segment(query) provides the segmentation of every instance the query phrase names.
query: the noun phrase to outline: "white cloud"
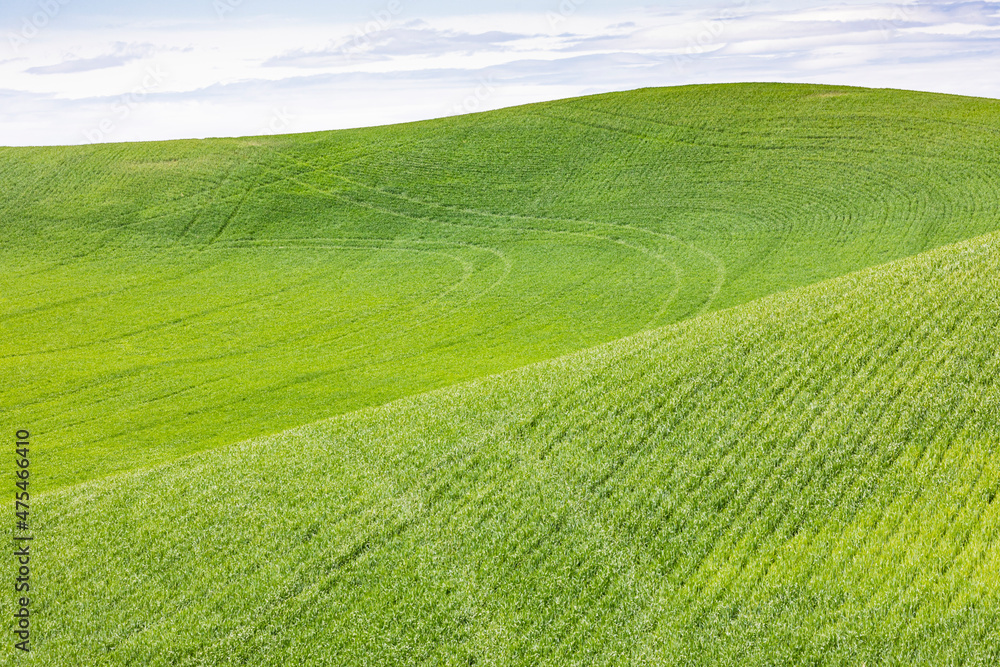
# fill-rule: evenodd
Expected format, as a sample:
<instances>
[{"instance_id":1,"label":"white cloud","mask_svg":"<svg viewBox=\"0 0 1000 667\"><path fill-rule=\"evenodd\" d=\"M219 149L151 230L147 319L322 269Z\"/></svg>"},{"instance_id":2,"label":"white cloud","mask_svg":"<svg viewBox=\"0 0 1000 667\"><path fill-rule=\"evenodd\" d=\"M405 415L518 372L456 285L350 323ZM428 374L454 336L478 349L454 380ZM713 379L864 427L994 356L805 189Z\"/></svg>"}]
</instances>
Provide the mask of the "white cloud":
<instances>
[{"instance_id":1,"label":"white cloud","mask_svg":"<svg viewBox=\"0 0 1000 667\"><path fill-rule=\"evenodd\" d=\"M647 86L755 80L794 81L911 88L1000 98L1000 16L996 2L878 3L783 9L737 1L730 6L668 12L640 8L608 14L569 13L554 24L546 12L418 18L399 13L363 24L262 20L126 25L104 30L51 27L14 54L0 54L0 145L49 144L255 134L280 131L306 131L406 121L590 93Z\"/></svg>"},{"instance_id":2,"label":"white cloud","mask_svg":"<svg viewBox=\"0 0 1000 667\"><path fill-rule=\"evenodd\" d=\"M33 66L26 69L25 73L40 75L65 74L75 74L122 66L131 62L147 57L156 51L151 44L132 44L118 43L113 45L111 51L94 57L84 58L69 56L54 64Z\"/></svg>"},{"instance_id":3,"label":"white cloud","mask_svg":"<svg viewBox=\"0 0 1000 667\"><path fill-rule=\"evenodd\" d=\"M417 24L386 28L371 34L360 32L352 36L339 39L320 49L296 49L273 57L263 62L264 67L288 67L314 69L344 67L366 62L388 61L394 58L418 55L426 57L456 54L468 56L492 52L502 52L514 50L517 43L530 41L533 36L499 31L490 31L474 33L452 30L441 30L427 26L422 21Z\"/></svg>"}]
</instances>

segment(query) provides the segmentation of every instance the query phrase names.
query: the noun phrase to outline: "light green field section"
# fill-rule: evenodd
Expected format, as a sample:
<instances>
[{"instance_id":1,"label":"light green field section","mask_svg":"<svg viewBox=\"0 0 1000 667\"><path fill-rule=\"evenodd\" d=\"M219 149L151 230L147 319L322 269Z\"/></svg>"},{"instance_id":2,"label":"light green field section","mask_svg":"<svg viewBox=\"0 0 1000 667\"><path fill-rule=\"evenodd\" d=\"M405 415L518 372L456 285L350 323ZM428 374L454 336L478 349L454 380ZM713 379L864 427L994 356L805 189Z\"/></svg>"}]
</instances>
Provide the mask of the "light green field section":
<instances>
[{"instance_id":1,"label":"light green field section","mask_svg":"<svg viewBox=\"0 0 1000 667\"><path fill-rule=\"evenodd\" d=\"M3 429L30 428L39 444L37 489L53 489L137 468L530 364L1000 229L1000 102L926 94L830 87L751 84L647 90L564 101L408 125L307 135L62 148L0 149L0 398Z\"/></svg>"},{"instance_id":2,"label":"light green field section","mask_svg":"<svg viewBox=\"0 0 1000 667\"><path fill-rule=\"evenodd\" d=\"M1000 345L1000 234L992 234L528 367L123 475L45 494L38 504L40 559L37 664L58 665L996 665L1000 659L1000 451Z\"/></svg>"}]
</instances>

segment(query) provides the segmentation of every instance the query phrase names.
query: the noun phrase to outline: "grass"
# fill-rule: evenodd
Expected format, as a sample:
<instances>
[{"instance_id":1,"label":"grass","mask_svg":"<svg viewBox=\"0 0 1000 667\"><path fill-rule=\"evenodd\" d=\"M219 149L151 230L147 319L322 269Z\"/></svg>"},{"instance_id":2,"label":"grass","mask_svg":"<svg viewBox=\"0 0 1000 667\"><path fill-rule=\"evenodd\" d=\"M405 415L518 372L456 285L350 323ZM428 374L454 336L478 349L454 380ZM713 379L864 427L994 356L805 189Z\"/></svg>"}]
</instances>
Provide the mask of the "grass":
<instances>
[{"instance_id":1,"label":"grass","mask_svg":"<svg viewBox=\"0 0 1000 667\"><path fill-rule=\"evenodd\" d=\"M810 86L744 85L660 89L584 98L417 124L343 132L245 139L0 150L0 219L6 244L0 250L0 367L8 380L0 390L6 424L31 424L47 447L38 485L51 489L145 466L550 358L991 231L1000 225L995 102L926 94Z\"/></svg>"},{"instance_id":2,"label":"grass","mask_svg":"<svg viewBox=\"0 0 1000 667\"><path fill-rule=\"evenodd\" d=\"M866 89L750 84L660 89L591 97L403 126L294 136L0 151L0 313L0 403L4 428L32 430L39 597L35 661L52 664L995 664L1000 656L996 572L999 396L995 386L1000 203L998 101Z\"/></svg>"},{"instance_id":3,"label":"grass","mask_svg":"<svg viewBox=\"0 0 1000 667\"><path fill-rule=\"evenodd\" d=\"M45 494L37 534L45 550L39 655L49 664L650 664L952 664L993 665L1000 657L1000 551L1000 466L997 461L1000 296L1000 233L521 369L183 459L174 463Z\"/></svg>"}]
</instances>

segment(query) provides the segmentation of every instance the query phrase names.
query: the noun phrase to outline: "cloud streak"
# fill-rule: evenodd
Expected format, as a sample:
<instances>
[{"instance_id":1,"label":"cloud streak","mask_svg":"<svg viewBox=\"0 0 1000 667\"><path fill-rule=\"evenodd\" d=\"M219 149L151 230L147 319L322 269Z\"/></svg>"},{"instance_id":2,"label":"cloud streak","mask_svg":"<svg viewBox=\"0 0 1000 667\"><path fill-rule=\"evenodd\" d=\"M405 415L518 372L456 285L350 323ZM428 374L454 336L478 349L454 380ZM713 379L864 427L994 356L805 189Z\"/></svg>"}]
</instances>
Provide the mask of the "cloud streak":
<instances>
[{"instance_id":1,"label":"cloud streak","mask_svg":"<svg viewBox=\"0 0 1000 667\"><path fill-rule=\"evenodd\" d=\"M468 54L509 50L514 42L530 39L531 36L499 31L476 33L422 27L423 21L399 28L388 28L371 35L362 33L358 36L343 38L324 48L310 51L296 49L271 58L263 62L264 67L287 67L310 68L335 67L363 60L373 61L377 60L386 61L396 57L408 57L416 55L425 57L455 54Z\"/></svg>"},{"instance_id":2,"label":"cloud streak","mask_svg":"<svg viewBox=\"0 0 1000 667\"><path fill-rule=\"evenodd\" d=\"M133 60L137 60L139 56L106 55L87 59L72 59L53 65L32 67L25 70L29 74L45 75L50 74L69 74L85 72L121 66Z\"/></svg>"},{"instance_id":3,"label":"cloud streak","mask_svg":"<svg viewBox=\"0 0 1000 667\"><path fill-rule=\"evenodd\" d=\"M56 64L30 67L24 70L27 74L41 75L64 74L76 74L98 70L119 67L131 62L137 61L149 56L155 52L155 47L148 44L132 44L118 43L113 45L113 52L94 57L86 58L69 57Z\"/></svg>"}]
</instances>

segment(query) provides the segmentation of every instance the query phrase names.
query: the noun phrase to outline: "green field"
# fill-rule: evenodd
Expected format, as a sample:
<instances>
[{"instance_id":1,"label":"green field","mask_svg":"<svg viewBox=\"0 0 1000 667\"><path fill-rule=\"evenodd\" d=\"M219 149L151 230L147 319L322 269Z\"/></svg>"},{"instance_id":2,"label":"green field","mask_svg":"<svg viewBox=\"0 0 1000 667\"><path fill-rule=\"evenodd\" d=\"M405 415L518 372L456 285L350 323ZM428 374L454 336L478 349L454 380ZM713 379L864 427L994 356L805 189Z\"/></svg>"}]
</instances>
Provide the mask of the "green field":
<instances>
[{"instance_id":1,"label":"green field","mask_svg":"<svg viewBox=\"0 0 1000 667\"><path fill-rule=\"evenodd\" d=\"M0 351L2 428L32 430L32 512L36 547L33 663L48 665L354 664L552 665L1000 664L1000 462L1000 230L1000 102L921 93L776 84L646 89L406 125L305 135L62 148L0 149ZM5 645L0 665L22 661ZM0 576L15 577L8 557Z\"/></svg>"}]
</instances>

